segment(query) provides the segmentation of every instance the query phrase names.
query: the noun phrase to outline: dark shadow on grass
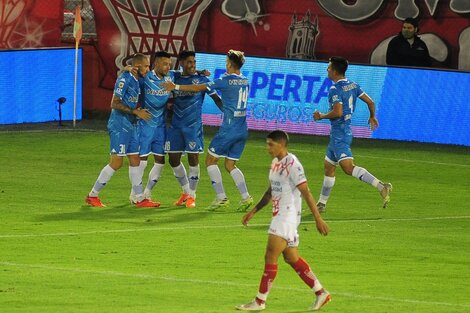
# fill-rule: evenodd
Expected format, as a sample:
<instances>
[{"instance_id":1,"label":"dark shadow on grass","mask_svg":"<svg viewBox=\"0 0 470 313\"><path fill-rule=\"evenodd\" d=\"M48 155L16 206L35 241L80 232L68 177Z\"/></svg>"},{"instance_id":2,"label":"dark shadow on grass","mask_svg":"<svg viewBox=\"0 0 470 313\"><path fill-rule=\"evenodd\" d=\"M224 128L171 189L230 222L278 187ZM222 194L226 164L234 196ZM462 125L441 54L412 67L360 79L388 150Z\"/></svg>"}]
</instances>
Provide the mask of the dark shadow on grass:
<instances>
[{"instance_id":1,"label":"dark shadow on grass","mask_svg":"<svg viewBox=\"0 0 470 313\"><path fill-rule=\"evenodd\" d=\"M187 222L204 218L208 214L199 214L204 212L198 212L190 211L184 207L167 206L165 205L154 208L137 208L130 204L123 204L123 205L101 208L97 208L84 205L77 211L72 212L38 215L34 220L43 222L52 221L83 220L88 221L96 221L111 220L114 222L121 219L123 223L128 223L146 225L165 223L176 223ZM129 219L135 219L135 221L129 221Z\"/></svg>"}]
</instances>

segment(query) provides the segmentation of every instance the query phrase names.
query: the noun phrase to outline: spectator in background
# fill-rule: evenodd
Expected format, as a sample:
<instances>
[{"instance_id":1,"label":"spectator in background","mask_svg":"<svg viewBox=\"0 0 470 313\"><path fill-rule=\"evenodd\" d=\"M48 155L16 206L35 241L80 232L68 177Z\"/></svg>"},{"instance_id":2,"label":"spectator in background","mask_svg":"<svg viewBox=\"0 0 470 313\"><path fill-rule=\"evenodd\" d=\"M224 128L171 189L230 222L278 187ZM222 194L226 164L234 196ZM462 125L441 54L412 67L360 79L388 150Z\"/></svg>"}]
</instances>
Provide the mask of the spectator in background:
<instances>
[{"instance_id":1,"label":"spectator in background","mask_svg":"<svg viewBox=\"0 0 470 313\"><path fill-rule=\"evenodd\" d=\"M390 41L387 49L386 60L387 65L411 66L422 67L430 67L432 64L432 60L425 42L420 39L417 35L418 29L418 21L413 18L406 18L403 23L401 32Z\"/></svg>"}]
</instances>

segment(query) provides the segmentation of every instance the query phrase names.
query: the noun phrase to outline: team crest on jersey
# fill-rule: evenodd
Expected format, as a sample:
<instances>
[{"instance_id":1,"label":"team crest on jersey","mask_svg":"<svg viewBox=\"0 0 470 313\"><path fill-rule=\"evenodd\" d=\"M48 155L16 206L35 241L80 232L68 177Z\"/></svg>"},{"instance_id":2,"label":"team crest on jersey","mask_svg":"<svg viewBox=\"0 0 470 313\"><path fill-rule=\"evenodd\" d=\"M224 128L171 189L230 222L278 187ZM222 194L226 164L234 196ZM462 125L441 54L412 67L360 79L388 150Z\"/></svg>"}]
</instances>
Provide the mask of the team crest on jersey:
<instances>
[{"instance_id":1,"label":"team crest on jersey","mask_svg":"<svg viewBox=\"0 0 470 313\"><path fill-rule=\"evenodd\" d=\"M272 171L275 173L279 172L279 175L287 174L285 175L288 176L290 172L291 168L294 163L294 159L288 160L287 159L283 162L278 162L272 165Z\"/></svg>"},{"instance_id":2,"label":"team crest on jersey","mask_svg":"<svg viewBox=\"0 0 470 313\"><path fill-rule=\"evenodd\" d=\"M171 77L169 76L165 76L164 79L165 82L170 81L172 81Z\"/></svg>"},{"instance_id":3,"label":"team crest on jersey","mask_svg":"<svg viewBox=\"0 0 470 313\"><path fill-rule=\"evenodd\" d=\"M196 142L189 142L188 144L190 149L193 150L196 148Z\"/></svg>"},{"instance_id":4,"label":"team crest on jersey","mask_svg":"<svg viewBox=\"0 0 470 313\"><path fill-rule=\"evenodd\" d=\"M192 80L192 84L196 84L194 85L200 84L200 80L197 78L196 78Z\"/></svg>"}]
</instances>

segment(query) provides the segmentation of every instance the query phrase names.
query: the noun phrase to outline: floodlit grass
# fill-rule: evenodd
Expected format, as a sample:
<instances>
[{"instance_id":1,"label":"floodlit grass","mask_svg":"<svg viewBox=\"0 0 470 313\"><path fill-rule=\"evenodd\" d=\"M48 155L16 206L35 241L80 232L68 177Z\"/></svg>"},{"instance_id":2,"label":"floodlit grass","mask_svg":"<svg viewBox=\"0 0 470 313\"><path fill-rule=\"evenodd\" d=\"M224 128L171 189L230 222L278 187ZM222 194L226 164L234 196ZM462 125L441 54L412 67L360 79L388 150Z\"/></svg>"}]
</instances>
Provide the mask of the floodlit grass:
<instances>
[{"instance_id":1,"label":"floodlit grass","mask_svg":"<svg viewBox=\"0 0 470 313\"><path fill-rule=\"evenodd\" d=\"M179 196L180 189L168 164L154 192L154 198L162 203L162 208L138 210L127 202L130 188L126 166L117 172L100 195L107 208L91 208L84 205L84 199L108 158L108 137L106 132L59 131L21 132L0 132L0 198L1 202L0 237L0 312L233 312L235 305L249 301L255 296L262 271L270 208L260 211L247 229L241 226L241 213L234 212L239 196L229 175L223 172L225 188L233 206L221 213L204 210L215 197L203 165L196 209L175 208L172 204ZM327 312L470 312L470 148L398 142L356 140L353 147L356 162L381 179L392 182L394 187L389 208L381 209L381 198L373 188L339 172L325 218L330 227L330 234L324 238L317 233L308 210L304 211L300 234L300 251L324 285L333 294L333 301L323 309ZM304 312L313 300L312 294L290 267L280 260L280 269L268 300L266 312ZM270 156L265 152L264 133L253 132L239 165L245 176L250 191L257 200L267 187ZM327 138L291 135L290 150L303 162L313 195L317 199L323 178L322 167ZM215 131L207 128L206 145Z\"/></svg>"}]
</instances>

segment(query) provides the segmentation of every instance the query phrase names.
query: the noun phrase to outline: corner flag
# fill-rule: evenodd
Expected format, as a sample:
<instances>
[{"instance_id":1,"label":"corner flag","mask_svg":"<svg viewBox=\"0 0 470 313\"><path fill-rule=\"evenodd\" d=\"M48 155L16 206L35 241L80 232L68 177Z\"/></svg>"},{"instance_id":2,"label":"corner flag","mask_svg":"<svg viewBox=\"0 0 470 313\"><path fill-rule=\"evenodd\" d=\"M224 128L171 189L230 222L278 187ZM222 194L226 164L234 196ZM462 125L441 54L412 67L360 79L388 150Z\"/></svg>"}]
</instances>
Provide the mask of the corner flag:
<instances>
[{"instance_id":1,"label":"corner flag","mask_svg":"<svg viewBox=\"0 0 470 313\"><path fill-rule=\"evenodd\" d=\"M75 18L74 22L73 35L76 40L76 44L77 42L78 44L82 37L82 22L80 8L78 5L75 9Z\"/></svg>"}]
</instances>

